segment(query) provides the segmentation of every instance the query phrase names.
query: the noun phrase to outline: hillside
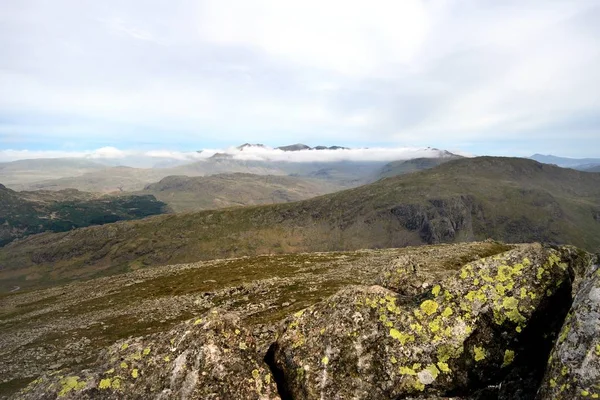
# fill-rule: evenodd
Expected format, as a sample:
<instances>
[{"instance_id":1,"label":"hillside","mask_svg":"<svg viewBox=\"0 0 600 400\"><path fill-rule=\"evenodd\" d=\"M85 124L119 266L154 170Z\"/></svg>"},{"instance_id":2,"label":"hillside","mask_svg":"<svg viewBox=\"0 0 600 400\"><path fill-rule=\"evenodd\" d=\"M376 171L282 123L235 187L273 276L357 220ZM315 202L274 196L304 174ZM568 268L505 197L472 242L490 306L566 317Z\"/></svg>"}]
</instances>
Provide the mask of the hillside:
<instances>
[{"instance_id":1,"label":"hillside","mask_svg":"<svg viewBox=\"0 0 600 400\"><path fill-rule=\"evenodd\" d=\"M201 210L253 205L282 203L302 200L321 195L334 192L344 188L331 183L326 183L321 180L313 179L305 179L287 176L261 175L238 173L234 174L220 174L203 177L169 176L156 183L148 185L140 193L153 195L159 200L167 204L176 212L196 211Z\"/></svg>"},{"instance_id":2,"label":"hillside","mask_svg":"<svg viewBox=\"0 0 600 400\"><path fill-rule=\"evenodd\" d=\"M66 233L36 235L0 249L0 276L3 291L15 286L29 287L42 286L72 279L108 275L145 266L256 254L394 247L432 243L467 241L492 238L508 242L544 241L573 244L592 251L600 250L600 175L581 172L538 163L527 159L482 157L455 160L425 171L383 179L372 184L300 202L152 217L147 219L76 230Z\"/></svg>"},{"instance_id":3,"label":"hillside","mask_svg":"<svg viewBox=\"0 0 600 400\"><path fill-rule=\"evenodd\" d=\"M74 176L34 181L25 181L11 180L12 184L6 186L16 190L60 190L72 188L84 191L106 193L123 191L127 192L143 190L147 185L154 183L168 176L187 176L192 177L239 173L262 175L290 175L307 178L314 178L332 184L332 188L336 189L341 185L347 188L369 183L375 173L386 163L382 162L354 162L350 161L328 162L279 162L243 160L238 160L228 157L215 157L180 166L169 168L158 168L106 167Z\"/></svg>"},{"instance_id":4,"label":"hillside","mask_svg":"<svg viewBox=\"0 0 600 400\"><path fill-rule=\"evenodd\" d=\"M62 232L77 228L108 223L123 220L139 219L151 215L161 214L167 211L166 204L158 201L151 195L135 196L104 197L91 193L81 192L76 190L23 192L17 192L0 185L0 246L5 245L16 239L45 231Z\"/></svg>"},{"instance_id":5,"label":"hillside","mask_svg":"<svg viewBox=\"0 0 600 400\"><path fill-rule=\"evenodd\" d=\"M583 170L600 165L600 158L583 158L579 159L573 158L561 157L550 155L535 154L528 158L542 163L553 164L563 167L573 168L574 169Z\"/></svg>"},{"instance_id":6,"label":"hillside","mask_svg":"<svg viewBox=\"0 0 600 400\"><path fill-rule=\"evenodd\" d=\"M30 159L7 162L0 163L0 175L2 184L11 187L47 180L79 176L89 172L105 169L106 166L89 160L83 159L59 158L61 159Z\"/></svg>"},{"instance_id":7,"label":"hillside","mask_svg":"<svg viewBox=\"0 0 600 400\"><path fill-rule=\"evenodd\" d=\"M385 178L429 169L455 159L461 158L460 156L452 155L452 156L436 158L419 158L403 161L395 161L387 164L378 172L377 178Z\"/></svg>"},{"instance_id":8,"label":"hillside","mask_svg":"<svg viewBox=\"0 0 600 400\"><path fill-rule=\"evenodd\" d=\"M585 170L585 172L600 172L600 165L592 167L591 167Z\"/></svg>"}]
</instances>

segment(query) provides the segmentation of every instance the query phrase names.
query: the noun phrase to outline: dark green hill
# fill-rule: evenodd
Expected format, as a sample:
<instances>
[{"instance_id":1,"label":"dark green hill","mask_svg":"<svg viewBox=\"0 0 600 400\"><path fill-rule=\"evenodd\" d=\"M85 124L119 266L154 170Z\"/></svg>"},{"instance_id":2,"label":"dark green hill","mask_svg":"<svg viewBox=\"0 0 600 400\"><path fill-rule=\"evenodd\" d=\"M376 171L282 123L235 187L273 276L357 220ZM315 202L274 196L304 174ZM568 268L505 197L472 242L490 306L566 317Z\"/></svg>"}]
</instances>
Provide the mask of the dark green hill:
<instances>
[{"instance_id":1,"label":"dark green hill","mask_svg":"<svg viewBox=\"0 0 600 400\"><path fill-rule=\"evenodd\" d=\"M66 233L36 235L0 249L0 275L3 290L9 284L25 287L51 284L72 279L111 274L146 266L257 254L310 251L395 247L428 243L467 241L492 238L508 242L542 241L573 244L592 251L600 250L600 175L577 171L517 158L482 157L455 160L425 171L383 179L372 184L295 203L198 212L189 214L157 216L140 221L132 221L74 230Z\"/></svg>"},{"instance_id":2,"label":"dark green hill","mask_svg":"<svg viewBox=\"0 0 600 400\"><path fill-rule=\"evenodd\" d=\"M27 192L17 192L0 185L0 247L16 239L45 231L62 232L77 228L125 220L137 219L166 212L166 204L158 201L151 195L137 196L102 197L96 194L78 191L73 189L54 192L49 191Z\"/></svg>"}]
</instances>

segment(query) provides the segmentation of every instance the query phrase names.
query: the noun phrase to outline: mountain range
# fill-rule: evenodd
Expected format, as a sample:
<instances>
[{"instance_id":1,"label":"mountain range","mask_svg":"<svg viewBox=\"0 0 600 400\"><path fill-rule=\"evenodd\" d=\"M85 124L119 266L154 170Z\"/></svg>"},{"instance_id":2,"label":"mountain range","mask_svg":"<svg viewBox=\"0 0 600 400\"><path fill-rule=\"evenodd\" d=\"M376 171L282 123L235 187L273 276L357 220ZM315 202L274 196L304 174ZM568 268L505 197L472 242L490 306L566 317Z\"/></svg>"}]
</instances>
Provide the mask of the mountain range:
<instances>
[{"instance_id":1,"label":"mountain range","mask_svg":"<svg viewBox=\"0 0 600 400\"><path fill-rule=\"evenodd\" d=\"M46 233L26 238L0 249L0 277L3 289L14 286L37 287L78 278L88 278L146 266L269 253L340 250L367 248L400 247L412 245L467 241L491 238L509 242L541 241L573 244L592 251L600 249L600 175L577 171L517 158L480 157L456 159L427 170L383 179L367 185L299 202L151 217L146 219L79 229L63 233Z\"/></svg>"},{"instance_id":2,"label":"mountain range","mask_svg":"<svg viewBox=\"0 0 600 400\"><path fill-rule=\"evenodd\" d=\"M558 165L558 166L576 169L579 170L588 170L595 167L600 167L600 158L579 158L581 159L574 158L560 157L552 155L547 155L535 154L528 158L538 161L542 163Z\"/></svg>"}]
</instances>

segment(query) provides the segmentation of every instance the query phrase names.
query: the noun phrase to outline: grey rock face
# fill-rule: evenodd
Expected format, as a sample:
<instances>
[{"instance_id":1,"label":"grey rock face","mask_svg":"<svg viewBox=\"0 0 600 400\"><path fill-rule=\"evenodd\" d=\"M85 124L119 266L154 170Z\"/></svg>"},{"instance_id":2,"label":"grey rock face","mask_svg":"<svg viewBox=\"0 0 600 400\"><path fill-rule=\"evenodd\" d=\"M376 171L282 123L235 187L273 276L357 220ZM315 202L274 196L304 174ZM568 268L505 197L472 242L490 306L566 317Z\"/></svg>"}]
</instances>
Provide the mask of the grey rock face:
<instances>
[{"instance_id":1,"label":"grey rock face","mask_svg":"<svg viewBox=\"0 0 600 400\"><path fill-rule=\"evenodd\" d=\"M568 315L549 360L548 367L544 380L537 397L538 400L579 399L595 399L600 398L600 270L596 264L587 274L580 286L571 310Z\"/></svg>"},{"instance_id":2,"label":"grey rock face","mask_svg":"<svg viewBox=\"0 0 600 400\"><path fill-rule=\"evenodd\" d=\"M32 383L18 395L23 399L202 399L222 400L237 399L278 400L277 388L267 367L257 353L254 340L247 329L239 325L239 317L234 314L221 315L217 309L199 318L189 321L166 333L119 342L107 349L92 369L81 371L61 371L43 376Z\"/></svg>"},{"instance_id":3,"label":"grey rock face","mask_svg":"<svg viewBox=\"0 0 600 400\"><path fill-rule=\"evenodd\" d=\"M545 358L538 355L547 354L570 304L572 271L562 259L563 251L535 245L518 245L514 250L465 265L457 275L444 280L420 296L406 297L379 286L346 288L328 300L296 314L288 321L271 350L271 365L277 370L290 397L296 399L391 399L411 397L432 398L439 396L478 398L524 399L533 397L545 366Z\"/></svg>"}]
</instances>

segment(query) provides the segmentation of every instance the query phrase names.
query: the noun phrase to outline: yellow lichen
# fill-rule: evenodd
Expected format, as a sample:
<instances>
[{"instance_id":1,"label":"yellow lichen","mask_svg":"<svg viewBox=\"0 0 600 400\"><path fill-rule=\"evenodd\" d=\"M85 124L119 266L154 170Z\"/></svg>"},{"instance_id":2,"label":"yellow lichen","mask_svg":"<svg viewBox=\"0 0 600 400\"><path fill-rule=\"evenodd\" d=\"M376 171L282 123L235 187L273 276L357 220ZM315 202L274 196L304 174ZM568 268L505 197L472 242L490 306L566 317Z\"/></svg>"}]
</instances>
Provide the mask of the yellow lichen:
<instances>
[{"instance_id":1,"label":"yellow lichen","mask_svg":"<svg viewBox=\"0 0 600 400\"><path fill-rule=\"evenodd\" d=\"M132 377L134 378L138 378L139 375L138 370L139 369L133 369L131 373Z\"/></svg>"},{"instance_id":2,"label":"yellow lichen","mask_svg":"<svg viewBox=\"0 0 600 400\"><path fill-rule=\"evenodd\" d=\"M60 380L61 388L58 394L59 397L65 396L67 394L72 391L77 391L83 389L86 385L86 381L79 381L79 376L70 376Z\"/></svg>"},{"instance_id":3,"label":"yellow lichen","mask_svg":"<svg viewBox=\"0 0 600 400\"><path fill-rule=\"evenodd\" d=\"M407 375L416 376L417 374L415 370L409 367L406 367L403 366L399 367L399 373L402 375Z\"/></svg>"},{"instance_id":4,"label":"yellow lichen","mask_svg":"<svg viewBox=\"0 0 600 400\"><path fill-rule=\"evenodd\" d=\"M420 306L420 308L425 314L430 315L434 314L437 310L439 306L438 303L432 300L425 300Z\"/></svg>"},{"instance_id":5,"label":"yellow lichen","mask_svg":"<svg viewBox=\"0 0 600 400\"><path fill-rule=\"evenodd\" d=\"M255 368L252 372L252 375L254 379L258 379L260 375L260 372L256 369Z\"/></svg>"},{"instance_id":6,"label":"yellow lichen","mask_svg":"<svg viewBox=\"0 0 600 400\"><path fill-rule=\"evenodd\" d=\"M484 349L482 347L474 346L473 351L474 349L474 360L478 362L483 360L486 358L486 354Z\"/></svg>"},{"instance_id":7,"label":"yellow lichen","mask_svg":"<svg viewBox=\"0 0 600 400\"><path fill-rule=\"evenodd\" d=\"M329 361L329 358L326 356L324 356L321 361L323 365L328 365Z\"/></svg>"},{"instance_id":8,"label":"yellow lichen","mask_svg":"<svg viewBox=\"0 0 600 400\"><path fill-rule=\"evenodd\" d=\"M444 311L442 312L442 316L446 318L452 315L453 314L453 310L449 307L446 307Z\"/></svg>"},{"instance_id":9,"label":"yellow lichen","mask_svg":"<svg viewBox=\"0 0 600 400\"><path fill-rule=\"evenodd\" d=\"M504 358L502 366L503 367L509 366L514 360L515 354L516 353L512 350L507 349L504 354Z\"/></svg>"},{"instance_id":10,"label":"yellow lichen","mask_svg":"<svg viewBox=\"0 0 600 400\"><path fill-rule=\"evenodd\" d=\"M99 389L106 389L110 388L112 383L110 378L106 378L108 379L102 379L99 384Z\"/></svg>"},{"instance_id":11,"label":"yellow lichen","mask_svg":"<svg viewBox=\"0 0 600 400\"><path fill-rule=\"evenodd\" d=\"M425 369L429 371L434 380L439 376L440 372L436 365L432 364L429 364Z\"/></svg>"},{"instance_id":12,"label":"yellow lichen","mask_svg":"<svg viewBox=\"0 0 600 400\"><path fill-rule=\"evenodd\" d=\"M403 332L401 332L394 328L391 328L389 332L390 336L395 339L399 341L403 345L408 341L414 341L414 336Z\"/></svg>"},{"instance_id":13,"label":"yellow lichen","mask_svg":"<svg viewBox=\"0 0 600 400\"><path fill-rule=\"evenodd\" d=\"M202 319L200 318L199 318L194 321L194 325L198 325L202 323Z\"/></svg>"},{"instance_id":14,"label":"yellow lichen","mask_svg":"<svg viewBox=\"0 0 600 400\"><path fill-rule=\"evenodd\" d=\"M439 285L435 285L432 290L432 294L435 296L438 296L441 290L441 286Z\"/></svg>"},{"instance_id":15,"label":"yellow lichen","mask_svg":"<svg viewBox=\"0 0 600 400\"><path fill-rule=\"evenodd\" d=\"M151 349L148 347L144 349L143 352L143 356L147 356L149 353L150 355Z\"/></svg>"},{"instance_id":16,"label":"yellow lichen","mask_svg":"<svg viewBox=\"0 0 600 400\"><path fill-rule=\"evenodd\" d=\"M446 373L450 373L451 371L447 363L443 362L439 362L438 361L437 366L441 372Z\"/></svg>"}]
</instances>

